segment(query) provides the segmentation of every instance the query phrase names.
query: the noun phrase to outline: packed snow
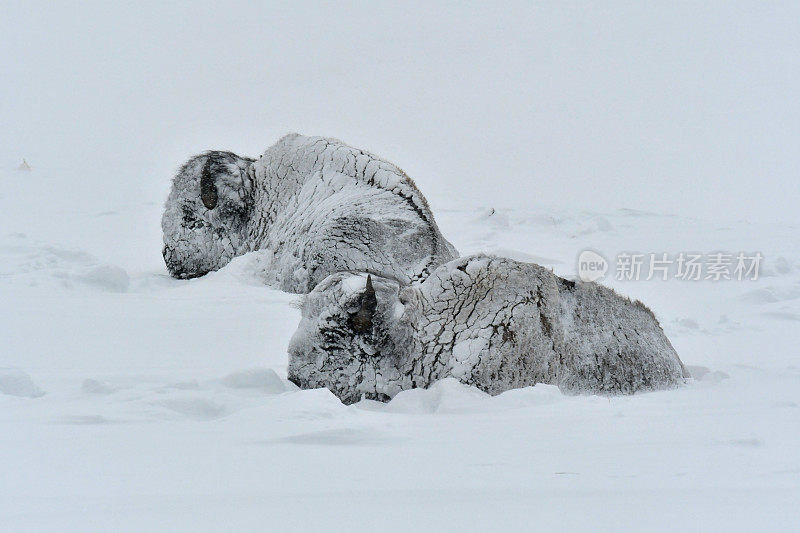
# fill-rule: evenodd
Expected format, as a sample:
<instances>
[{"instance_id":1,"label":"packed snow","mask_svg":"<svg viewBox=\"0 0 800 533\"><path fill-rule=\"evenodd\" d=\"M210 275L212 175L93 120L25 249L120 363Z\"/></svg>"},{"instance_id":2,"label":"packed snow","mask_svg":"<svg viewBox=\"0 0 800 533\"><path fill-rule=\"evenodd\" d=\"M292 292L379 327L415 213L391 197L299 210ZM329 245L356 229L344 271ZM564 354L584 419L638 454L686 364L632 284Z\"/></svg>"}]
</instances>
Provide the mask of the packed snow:
<instances>
[{"instance_id":1,"label":"packed snow","mask_svg":"<svg viewBox=\"0 0 800 533\"><path fill-rule=\"evenodd\" d=\"M338 531L357 526L397 530L413 527L478 529L512 527L703 529L789 528L797 524L800 492L800 458L795 447L800 435L800 369L796 360L800 331L800 258L794 228L751 222L715 222L631 209L588 212L564 207L517 209L458 204L433 206L442 229L464 253L489 251L543 263L561 276L574 277L578 252L589 247L610 254L623 250L760 250L766 258L758 281L617 281L610 275L604 282L650 305L694 379L684 388L625 397L565 396L554 386L540 385L491 396L447 378L426 390L404 391L387 404L366 400L347 407L326 390L300 390L286 380L287 344L299 321L298 296L271 289L259 278L258 257L242 256L219 271L191 281L170 278L160 257L161 190L117 203L101 200L81 205L82 186L58 181L58 168L42 163L29 175L3 170L0 302L3 347L0 364L2 486L0 530L196 530L321 527ZM33 205L46 206L49 215L43 218Z\"/></svg>"}]
</instances>

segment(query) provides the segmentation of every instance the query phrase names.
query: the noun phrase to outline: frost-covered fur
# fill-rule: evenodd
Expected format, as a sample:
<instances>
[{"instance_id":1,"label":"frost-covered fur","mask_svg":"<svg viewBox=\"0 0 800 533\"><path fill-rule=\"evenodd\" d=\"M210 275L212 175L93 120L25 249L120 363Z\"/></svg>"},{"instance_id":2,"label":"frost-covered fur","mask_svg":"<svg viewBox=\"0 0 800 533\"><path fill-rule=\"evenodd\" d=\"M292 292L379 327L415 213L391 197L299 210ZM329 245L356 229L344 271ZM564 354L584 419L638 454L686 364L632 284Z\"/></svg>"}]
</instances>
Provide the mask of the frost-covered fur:
<instances>
[{"instance_id":1,"label":"frost-covered fur","mask_svg":"<svg viewBox=\"0 0 800 533\"><path fill-rule=\"evenodd\" d=\"M567 393L625 394L675 386L687 376L684 367L651 311L639 302L633 302L598 284L566 281L540 266L503 258L479 255L458 259L439 267L421 284L401 287L393 280L342 273L328 277L306 296L302 310L302 320L289 346L289 378L303 388L327 387L347 404L364 397L386 401L402 390L426 386L449 376L493 394L537 383L557 384Z\"/></svg>"},{"instance_id":2,"label":"frost-covered fur","mask_svg":"<svg viewBox=\"0 0 800 533\"><path fill-rule=\"evenodd\" d=\"M162 219L164 242L163 255L167 268L172 275L179 278L190 278L200 276L222 267L235 257L249 250L248 226L252 210L252 182L247 172L254 160L241 157L229 152L210 151L194 157L184 164L175 176ZM206 201L210 200L209 196L216 196L216 204L211 210L205 206L201 197L201 183L204 175L213 187L207 191Z\"/></svg>"},{"instance_id":3,"label":"frost-covered fur","mask_svg":"<svg viewBox=\"0 0 800 533\"><path fill-rule=\"evenodd\" d=\"M422 280L439 265L457 257L457 252L441 234L425 199L408 176L396 166L375 156L332 139L291 134L284 137L255 161L226 152L210 152L191 158L176 175L162 221L164 233L164 258L171 275L182 278L196 277L220 268L236 256L254 250L270 250L274 255L266 275L269 281L285 291L306 293L330 274L342 271L369 272L407 284Z\"/></svg>"}]
</instances>

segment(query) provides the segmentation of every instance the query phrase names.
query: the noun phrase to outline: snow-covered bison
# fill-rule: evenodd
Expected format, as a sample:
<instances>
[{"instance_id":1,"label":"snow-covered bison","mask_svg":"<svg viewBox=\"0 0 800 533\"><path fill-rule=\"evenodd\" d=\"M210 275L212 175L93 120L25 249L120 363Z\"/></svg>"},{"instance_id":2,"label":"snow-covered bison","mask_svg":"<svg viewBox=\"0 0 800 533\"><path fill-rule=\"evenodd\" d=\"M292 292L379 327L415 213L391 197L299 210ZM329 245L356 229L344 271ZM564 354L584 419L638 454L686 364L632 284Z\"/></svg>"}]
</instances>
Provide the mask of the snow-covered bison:
<instances>
[{"instance_id":1,"label":"snow-covered bison","mask_svg":"<svg viewBox=\"0 0 800 533\"><path fill-rule=\"evenodd\" d=\"M651 311L639 302L631 301L603 286L566 280L539 266L497 257L478 255L454 260L437 268L422 284L400 286L396 281L362 274L336 273L323 281L303 299L301 322L290 343L288 378L303 388L327 387L346 404L365 398L386 401L404 389L423 388L444 377L452 377L492 394L537 383L557 384L566 393L626 394L676 386L689 375Z\"/></svg>"},{"instance_id":2,"label":"snow-covered bison","mask_svg":"<svg viewBox=\"0 0 800 533\"><path fill-rule=\"evenodd\" d=\"M211 151L191 158L175 175L162 220L164 241L163 256L169 272L177 278L194 278L223 267L235 257L254 250L270 250L273 258L266 273L268 281L284 291L306 293L330 274L345 271L368 272L407 284L423 280L438 266L459 256L452 245L442 236L426 200L409 177L393 164L334 139L291 134L282 138L257 160L241 157L229 152Z\"/></svg>"}]
</instances>

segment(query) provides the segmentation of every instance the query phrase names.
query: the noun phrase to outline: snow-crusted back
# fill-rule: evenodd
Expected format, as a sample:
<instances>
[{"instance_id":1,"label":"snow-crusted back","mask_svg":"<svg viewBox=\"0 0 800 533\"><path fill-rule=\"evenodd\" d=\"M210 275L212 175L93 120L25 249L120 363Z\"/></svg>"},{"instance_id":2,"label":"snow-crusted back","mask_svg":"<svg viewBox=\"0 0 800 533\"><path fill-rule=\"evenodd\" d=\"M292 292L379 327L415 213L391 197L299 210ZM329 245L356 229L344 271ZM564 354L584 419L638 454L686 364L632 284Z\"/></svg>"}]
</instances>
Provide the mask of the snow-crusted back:
<instances>
[{"instance_id":1,"label":"snow-crusted back","mask_svg":"<svg viewBox=\"0 0 800 533\"><path fill-rule=\"evenodd\" d=\"M537 383L557 384L568 393L626 393L676 386L686 375L683 365L650 310L594 283L570 282L537 265L496 257L480 255L458 259L439 267L420 285L402 287L390 280L371 277L370 284L377 302L367 314L369 328L354 328L353 316L364 311L367 293L365 276L342 273L329 277L308 294L303 305L302 320L289 346L289 378L303 388L327 387L347 404L363 398L387 400L402 390L428 386L441 378L452 377L493 394Z\"/></svg>"},{"instance_id":2,"label":"snow-crusted back","mask_svg":"<svg viewBox=\"0 0 800 533\"><path fill-rule=\"evenodd\" d=\"M221 200L226 198L231 168L205 164L215 151L195 157L178 172L164 215L164 256L171 273L177 277L194 277L222 267L233 257L254 250L271 250L272 259L266 273L268 281L286 291L305 293L330 274L342 271L369 272L407 284L423 280L437 266L456 257L458 253L441 234L425 199L409 177L393 164L334 139L290 134L281 139L254 162L248 161L246 176L241 179L242 211L234 211L229 224L220 223L226 214L214 216L201 197L203 190L210 190L210 182L221 184Z\"/></svg>"}]
</instances>

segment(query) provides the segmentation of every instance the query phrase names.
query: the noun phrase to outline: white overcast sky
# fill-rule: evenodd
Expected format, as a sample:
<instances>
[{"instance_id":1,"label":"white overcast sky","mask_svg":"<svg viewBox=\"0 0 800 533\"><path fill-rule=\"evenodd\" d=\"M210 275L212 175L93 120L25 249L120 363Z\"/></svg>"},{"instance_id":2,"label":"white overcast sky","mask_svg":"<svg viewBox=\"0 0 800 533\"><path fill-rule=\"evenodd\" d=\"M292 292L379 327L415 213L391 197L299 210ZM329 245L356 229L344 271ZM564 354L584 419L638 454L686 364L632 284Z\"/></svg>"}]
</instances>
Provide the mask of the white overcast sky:
<instances>
[{"instance_id":1,"label":"white overcast sky","mask_svg":"<svg viewBox=\"0 0 800 533\"><path fill-rule=\"evenodd\" d=\"M80 179L94 187L93 203L116 200L120 194L163 200L172 171L191 154L210 148L230 149L244 155L257 155L287 131L333 136L392 160L413 176L435 207L461 197L496 206L573 204L593 210L627 207L719 218L800 221L800 2L613 2L429 3L304 3L40 2L0 1L0 165L13 168L24 156L48 179Z\"/></svg>"}]
</instances>

